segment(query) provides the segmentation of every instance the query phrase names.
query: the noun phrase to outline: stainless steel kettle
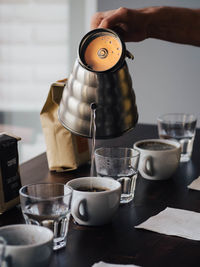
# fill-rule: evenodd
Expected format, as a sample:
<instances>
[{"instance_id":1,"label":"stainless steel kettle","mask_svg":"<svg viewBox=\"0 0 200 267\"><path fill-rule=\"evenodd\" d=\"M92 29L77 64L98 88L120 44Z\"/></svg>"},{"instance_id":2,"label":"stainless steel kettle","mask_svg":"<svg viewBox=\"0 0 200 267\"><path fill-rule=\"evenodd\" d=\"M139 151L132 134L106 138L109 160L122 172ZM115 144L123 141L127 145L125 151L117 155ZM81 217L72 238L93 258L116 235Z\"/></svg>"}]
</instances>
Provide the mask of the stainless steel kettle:
<instances>
[{"instance_id":1,"label":"stainless steel kettle","mask_svg":"<svg viewBox=\"0 0 200 267\"><path fill-rule=\"evenodd\" d=\"M80 42L78 53L78 58L75 62L72 72L64 89L58 112L59 119L63 126L73 133L87 137L92 137L91 126L92 119L91 112L95 107L96 138L100 139L117 137L134 127L138 119L138 115L134 92L132 88L132 82L125 59L126 56L133 58L133 56L126 50L124 42L120 38L115 32L108 29L96 29L86 34Z\"/></svg>"}]
</instances>

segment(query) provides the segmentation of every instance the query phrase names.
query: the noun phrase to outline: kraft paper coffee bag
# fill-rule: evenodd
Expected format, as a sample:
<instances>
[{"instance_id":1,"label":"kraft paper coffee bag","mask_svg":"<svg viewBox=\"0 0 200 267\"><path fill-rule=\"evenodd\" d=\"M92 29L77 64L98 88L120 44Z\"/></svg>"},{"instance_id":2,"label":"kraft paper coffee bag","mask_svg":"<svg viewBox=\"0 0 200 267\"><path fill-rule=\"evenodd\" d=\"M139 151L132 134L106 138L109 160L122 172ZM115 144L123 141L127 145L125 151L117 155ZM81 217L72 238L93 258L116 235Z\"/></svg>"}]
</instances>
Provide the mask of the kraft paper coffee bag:
<instances>
[{"instance_id":1,"label":"kraft paper coffee bag","mask_svg":"<svg viewBox=\"0 0 200 267\"><path fill-rule=\"evenodd\" d=\"M19 162L17 142L22 138L20 138L4 132L3 132L1 133L0 134L0 214L1 214L7 210L15 206L19 203L19 190L21 187L21 182L19 170Z\"/></svg>"},{"instance_id":2,"label":"kraft paper coffee bag","mask_svg":"<svg viewBox=\"0 0 200 267\"><path fill-rule=\"evenodd\" d=\"M81 165L89 161L90 158L89 153L89 147L87 139L73 134L62 126L58 119L58 109L59 105L62 95L66 80L62 80L52 84L46 101L41 111L40 115L41 123L45 139L46 145L46 149L48 164L50 170L59 172L66 171L75 170Z\"/></svg>"}]
</instances>

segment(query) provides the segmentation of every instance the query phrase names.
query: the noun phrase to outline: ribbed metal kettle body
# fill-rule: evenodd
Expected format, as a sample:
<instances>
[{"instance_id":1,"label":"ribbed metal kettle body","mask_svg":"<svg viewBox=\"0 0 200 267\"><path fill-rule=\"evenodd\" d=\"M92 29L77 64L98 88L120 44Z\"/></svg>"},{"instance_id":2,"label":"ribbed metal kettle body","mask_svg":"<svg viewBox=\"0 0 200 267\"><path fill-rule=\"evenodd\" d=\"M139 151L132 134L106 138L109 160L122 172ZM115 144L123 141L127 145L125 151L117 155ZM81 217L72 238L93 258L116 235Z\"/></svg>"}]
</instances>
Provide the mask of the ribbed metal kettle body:
<instances>
[{"instance_id":1,"label":"ribbed metal kettle body","mask_svg":"<svg viewBox=\"0 0 200 267\"><path fill-rule=\"evenodd\" d=\"M91 104L95 102L97 107L96 112L96 138L100 139L116 137L133 128L137 122L138 118L138 115L135 96L132 86L132 81L125 60L121 67L114 71L98 73L90 71L85 68L80 64L78 58L75 63L72 71L64 89L58 112L59 119L65 128L76 134L87 137L91 137L92 134L90 130L91 126Z\"/></svg>"}]
</instances>

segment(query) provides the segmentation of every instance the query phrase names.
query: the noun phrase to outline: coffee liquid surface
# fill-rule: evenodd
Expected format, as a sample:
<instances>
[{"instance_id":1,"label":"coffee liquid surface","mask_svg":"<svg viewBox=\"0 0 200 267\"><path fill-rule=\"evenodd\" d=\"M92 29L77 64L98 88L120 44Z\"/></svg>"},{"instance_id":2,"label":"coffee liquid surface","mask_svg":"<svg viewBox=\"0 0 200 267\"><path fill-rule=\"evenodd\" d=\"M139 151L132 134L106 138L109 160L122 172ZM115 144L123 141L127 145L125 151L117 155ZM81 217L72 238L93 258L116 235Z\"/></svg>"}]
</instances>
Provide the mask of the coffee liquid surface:
<instances>
[{"instance_id":1,"label":"coffee liquid surface","mask_svg":"<svg viewBox=\"0 0 200 267\"><path fill-rule=\"evenodd\" d=\"M172 145L159 142L144 142L140 144L139 147L140 148L148 150L156 150L154 151L167 150L173 149L176 147Z\"/></svg>"},{"instance_id":2,"label":"coffee liquid surface","mask_svg":"<svg viewBox=\"0 0 200 267\"><path fill-rule=\"evenodd\" d=\"M107 191L110 190L106 188L102 188L98 187L100 188L95 187L89 188L91 187L80 187L76 189L77 191L92 192L100 192Z\"/></svg>"},{"instance_id":3,"label":"coffee liquid surface","mask_svg":"<svg viewBox=\"0 0 200 267\"><path fill-rule=\"evenodd\" d=\"M86 63L92 70L97 71L105 71L111 68L116 65L116 64L119 60L122 54L122 48L121 44L118 39L114 37L109 35L104 35L106 36L100 36L90 42L85 51L85 53L84 58Z\"/></svg>"}]
</instances>

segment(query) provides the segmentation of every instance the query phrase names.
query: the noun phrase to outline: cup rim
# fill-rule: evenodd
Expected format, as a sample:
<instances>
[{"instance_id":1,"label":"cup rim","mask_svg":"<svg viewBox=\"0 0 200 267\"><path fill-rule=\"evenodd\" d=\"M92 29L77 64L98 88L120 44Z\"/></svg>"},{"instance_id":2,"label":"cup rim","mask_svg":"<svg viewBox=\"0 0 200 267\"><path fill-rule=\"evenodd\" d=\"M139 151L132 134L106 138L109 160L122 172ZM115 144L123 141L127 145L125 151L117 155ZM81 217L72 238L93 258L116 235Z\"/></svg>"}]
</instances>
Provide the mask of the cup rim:
<instances>
[{"instance_id":1,"label":"cup rim","mask_svg":"<svg viewBox=\"0 0 200 267\"><path fill-rule=\"evenodd\" d=\"M117 190L121 189L121 185L118 181L113 179L114 178L108 177L103 177L93 176L89 177L89 176L87 177L81 177L73 179L67 182L67 186L69 184L70 187L71 187L73 191L79 192L81 194L88 194L97 195L97 194L99 195L104 194L108 194L112 192L119 191ZM112 189L110 189L107 191L94 192L84 191L80 191L75 188L75 190L72 185L70 185L72 183L75 181L82 181L86 179L90 179L92 180L94 178L102 181L102 179L106 179L108 182L108 180L113 182L113 183L117 184L117 187Z\"/></svg>"},{"instance_id":2,"label":"cup rim","mask_svg":"<svg viewBox=\"0 0 200 267\"><path fill-rule=\"evenodd\" d=\"M50 242L53 242L54 235L52 231L49 228L38 225L28 224L11 224L13 225L8 225L0 227L0 236L1 236L5 239L6 243L6 247L7 246L14 248L30 248L39 246L44 245ZM46 240L39 242L31 244L21 245L11 245L7 243L6 238L2 235L1 234L1 230L6 230L13 229L14 231L14 227L16 229L24 229L25 227L28 228L34 228L41 229L41 231L43 231L48 232L49 236L47 240L47 237Z\"/></svg>"},{"instance_id":3,"label":"cup rim","mask_svg":"<svg viewBox=\"0 0 200 267\"><path fill-rule=\"evenodd\" d=\"M174 140L171 140L167 139L169 140L159 139L142 139L144 140L140 140L134 143L134 147L135 147L143 151L146 151L157 152L155 153L159 152L166 153L166 152L179 150L181 147L180 143L178 141ZM169 144L175 147L169 150L158 150L146 149L138 147L138 145L142 143L146 143L147 142L153 142L160 143Z\"/></svg>"},{"instance_id":4,"label":"cup rim","mask_svg":"<svg viewBox=\"0 0 200 267\"><path fill-rule=\"evenodd\" d=\"M129 158L136 158L140 156L140 152L136 149L132 147L100 147L96 149L94 153L97 156L101 158L110 158L110 156L106 156L99 154L97 154L100 150L105 149L121 150L123 150L127 149L133 151L134 151L135 154L130 156L112 156L112 159L120 159L118 160L126 158L128 159Z\"/></svg>"},{"instance_id":5,"label":"cup rim","mask_svg":"<svg viewBox=\"0 0 200 267\"><path fill-rule=\"evenodd\" d=\"M197 121L197 117L192 113L176 112L173 113L174 112L169 113L166 113L159 116L158 115L157 121L161 122L174 123L169 120L166 120L165 117L168 116L185 116L190 117L191 115L192 119L192 123L193 122ZM181 121L177 121L177 123L181 123ZM186 122L189 122L187 119Z\"/></svg>"},{"instance_id":6,"label":"cup rim","mask_svg":"<svg viewBox=\"0 0 200 267\"><path fill-rule=\"evenodd\" d=\"M47 199L40 197L38 197L22 192L24 188L31 186L40 185L61 185L69 189L70 191L65 193L62 195L50 197L48 197L48 200L57 199L62 198L60 197L65 197L71 194L72 194L72 188L63 183L33 183L25 185L20 188L19 193L21 196L25 197L29 198L27 197L37 200L47 200Z\"/></svg>"}]
</instances>

